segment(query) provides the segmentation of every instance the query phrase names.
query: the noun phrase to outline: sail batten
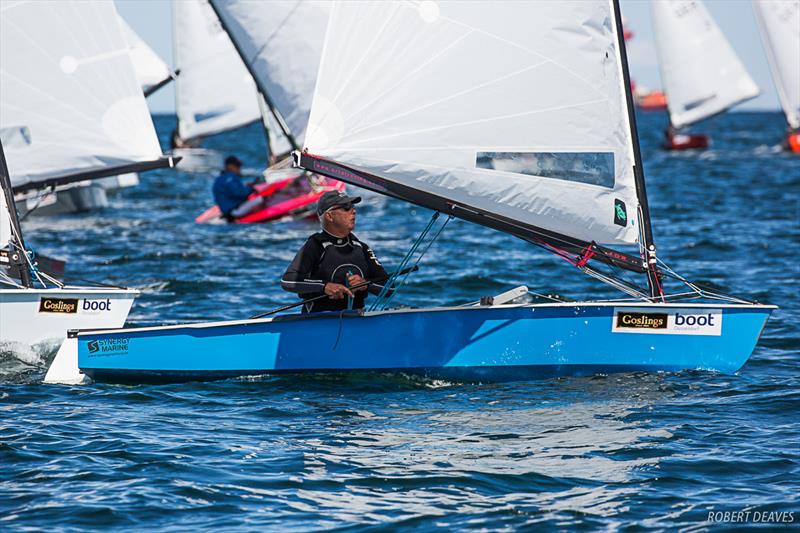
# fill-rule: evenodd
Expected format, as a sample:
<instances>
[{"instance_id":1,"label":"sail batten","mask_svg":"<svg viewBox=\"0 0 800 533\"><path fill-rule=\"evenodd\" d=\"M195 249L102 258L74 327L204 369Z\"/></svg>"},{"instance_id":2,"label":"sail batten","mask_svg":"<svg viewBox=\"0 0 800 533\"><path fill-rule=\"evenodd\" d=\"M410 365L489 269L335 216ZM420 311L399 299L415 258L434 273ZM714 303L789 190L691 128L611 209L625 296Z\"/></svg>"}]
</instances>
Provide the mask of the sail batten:
<instances>
[{"instance_id":1,"label":"sail batten","mask_svg":"<svg viewBox=\"0 0 800 533\"><path fill-rule=\"evenodd\" d=\"M704 5L700 0L651 0L651 6L653 23L662 81L666 95L671 124L678 129L723 112L732 107L759 95L760 91L730 44Z\"/></svg>"},{"instance_id":2,"label":"sail batten","mask_svg":"<svg viewBox=\"0 0 800 533\"><path fill-rule=\"evenodd\" d=\"M135 165L160 159L161 152L148 108L134 70L119 18L113 3L100 1L66 1L23 1L3 4L0 25L0 136L6 155L13 187L34 188L55 177L71 174L102 172L112 165Z\"/></svg>"},{"instance_id":3,"label":"sail batten","mask_svg":"<svg viewBox=\"0 0 800 533\"><path fill-rule=\"evenodd\" d=\"M753 6L764 46L769 62L781 105L789 127L795 130L800 129L800 0L753 0Z\"/></svg>"},{"instance_id":4,"label":"sail batten","mask_svg":"<svg viewBox=\"0 0 800 533\"><path fill-rule=\"evenodd\" d=\"M486 213L586 243L634 244L639 241L638 201L634 170L636 166L613 2L602 1L493 2L490 10L481 2L342 2L334 4L325 41L305 145L310 152L431 196L449 198L457 205L471 206Z\"/></svg>"}]
</instances>

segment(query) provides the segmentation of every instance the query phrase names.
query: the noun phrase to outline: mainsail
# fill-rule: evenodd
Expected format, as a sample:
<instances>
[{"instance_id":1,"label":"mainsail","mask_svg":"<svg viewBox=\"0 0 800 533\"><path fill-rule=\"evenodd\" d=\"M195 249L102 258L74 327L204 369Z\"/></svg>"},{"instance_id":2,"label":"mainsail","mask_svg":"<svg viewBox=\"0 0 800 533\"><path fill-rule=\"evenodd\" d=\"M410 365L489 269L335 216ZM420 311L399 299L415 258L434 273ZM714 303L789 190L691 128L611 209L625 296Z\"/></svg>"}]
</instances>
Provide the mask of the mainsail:
<instances>
[{"instance_id":1,"label":"mainsail","mask_svg":"<svg viewBox=\"0 0 800 533\"><path fill-rule=\"evenodd\" d=\"M330 2L321 1L281 0L264 0L257 2L245 0L210 0L213 7L253 76L268 105L277 118L278 125L295 149L302 146L309 115L314 87L330 10ZM274 146L272 151L279 152Z\"/></svg>"},{"instance_id":2,"label":"mainsail","mask_svg":"<svg viewBox=\"0 0 800 533\"><path fill-rule=\"evenodd\" d=\"M146 96L153 93L154 90L163 85L172 78L172 74L169 68L163 60L131 27L121 16L120 21L126 41L129 47L131 58L137 78Z\"/></svg>"},{"instance_id":3,"label":"mainsail","mask_svg":"<svg viewBox=\"0 0 800 533\"><path fill-rule=\"evenodd\" d=\"M322 157L374 175L407 198L432 207L441 206L459 216L513 233L524 238L546 233L589 243L630 244L639 242L641 220L637 216L646 201L636 177L634 143L615 9L612 1L493 2L490 10L481 2L370 2L338 2L331 13L305 144L310 155ZM333 172L334 177L360 185L358 175Z\"/></svg>"},{"instance_id":4,"label":"mainsail","mask_svg":"<svg viewBox=\"0 0 800 533\"><path fill-rule=\"evenodd\" d=\"M182 0L173 2L173 34L175 54L175 62L181 73L176 82L176 110L178 117L178 133L183 140L212 135L240 127L260 119L260 115L255 84L212 9L205 0Z\"/></svg>"},{"instance_id":5,"label":"mainsail","mask_svg":"<svg viewBox=\"0 0 800 533\"><path fill-rule=\"evenodd\" d=\"M792 129L800 129L800 0L754 0L753 5L779 97L787 122Z\"/></svg>"},{"instance_id":6,"label":"mainsail","mask_svg":"<svg viewBox=\"0 0 800 533\"><path fill-rule=\"evenodd\" d=\"M659 54L661 75L666 94L671 124L677 129L702 120L758 95L759 89L714 20L700 0L653 0L651 4L656 46Z\"/></svg>"},{"instance_id":7,"label":"mainsail","mask_svg":"<svg viewBox=\"0 0 800 533\"><path fill-rule=\"evenodd\" d=\"M0 3L0 141L4 147L15 191L48 186L73 181L166 166L170 161L163 158L149 112L133 68L128 50L113 3L102 1L21 1Z\"/></svg>"}]
</instances>

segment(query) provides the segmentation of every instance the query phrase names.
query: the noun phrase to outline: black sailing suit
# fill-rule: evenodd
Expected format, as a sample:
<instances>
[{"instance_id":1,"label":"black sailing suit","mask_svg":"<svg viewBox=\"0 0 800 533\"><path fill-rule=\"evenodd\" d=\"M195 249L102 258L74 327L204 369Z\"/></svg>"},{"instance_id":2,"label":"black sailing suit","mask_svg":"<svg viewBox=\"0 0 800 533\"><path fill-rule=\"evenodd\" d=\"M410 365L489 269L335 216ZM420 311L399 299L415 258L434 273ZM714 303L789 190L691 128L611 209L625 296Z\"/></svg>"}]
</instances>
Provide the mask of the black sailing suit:
<instances>
[{"instance_id":1,"label":"black sailing suit","mask_svg":"<svg viewBox=\"0 0 800 533\"><path fill-rule=\"evenodd\" d=\"M366 280L380 280L376 283L369 283L368 292L377 295L383 288L383 284L388 276L373 252L366 244L358 240L352 233L345 238L339 238L322 231L309 237L287 269L281 281L281 285L284 290L297 293L305 300L323 295L325 283L332 282L347 286L347 274L357 274ZM337 300L326 298L304 304L303 312L335 311L347 309L348 297ZM353 309L363 309L367 292L354 292Z\"/></svg>"}]
</instances>

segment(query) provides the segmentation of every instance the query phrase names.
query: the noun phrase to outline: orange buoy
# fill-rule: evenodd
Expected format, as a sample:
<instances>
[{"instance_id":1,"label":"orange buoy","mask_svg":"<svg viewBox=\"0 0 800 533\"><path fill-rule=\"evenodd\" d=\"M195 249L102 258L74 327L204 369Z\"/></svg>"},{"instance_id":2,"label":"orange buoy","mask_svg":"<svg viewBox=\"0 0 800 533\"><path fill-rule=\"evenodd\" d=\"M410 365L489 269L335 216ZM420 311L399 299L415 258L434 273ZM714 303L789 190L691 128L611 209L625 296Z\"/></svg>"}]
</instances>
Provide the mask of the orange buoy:
<instances>
[{"instance_id":1,"label":"orange buoy","mask_svg":"<svg viewBox=\"0 0 800 533\"><path fill-rule=\"evenodd\" d=\"M787 133L786 141L788 147L791 152L796 153L800 153L800 132L791 132Z\"/></svg>"}]
</instances>

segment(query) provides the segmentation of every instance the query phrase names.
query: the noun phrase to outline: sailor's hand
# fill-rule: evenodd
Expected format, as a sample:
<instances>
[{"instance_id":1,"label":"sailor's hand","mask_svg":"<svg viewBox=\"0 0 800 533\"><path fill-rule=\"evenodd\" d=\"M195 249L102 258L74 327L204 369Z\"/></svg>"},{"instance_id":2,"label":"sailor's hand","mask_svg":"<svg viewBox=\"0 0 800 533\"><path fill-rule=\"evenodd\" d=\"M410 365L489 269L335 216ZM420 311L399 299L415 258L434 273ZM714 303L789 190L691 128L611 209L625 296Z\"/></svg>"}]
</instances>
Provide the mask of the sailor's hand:
<instances>
[{"instance_id":1,"label":"sailor's hand","mask_svg":"<svg viewBox=\"0 0 800 533\"><path fill-rule=\"evenodd\" d=\"M348 286L351 287L355 287L353 290L355 292L362 292L368 290L368 285L365 280L360 275L356 274L352 274L347 278ZM357 288L357 285L362 285Z\"/></svg>"},{"instance_id":2,"label":"sailor's hand","mask_svg":"<svg viewBox=\"0 0 800 533\"><path fill-rule=\"evenodd\" d=\"M346 296L353 296L352 291L345 286L337 283L330 282L325 285L324 290L325 294L331 298L335 300L344 298Z\"/></svg>"}]
</instances>

